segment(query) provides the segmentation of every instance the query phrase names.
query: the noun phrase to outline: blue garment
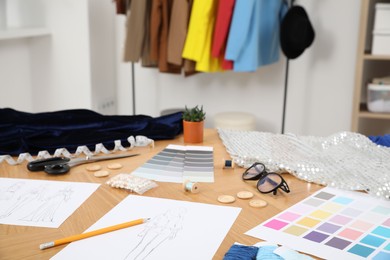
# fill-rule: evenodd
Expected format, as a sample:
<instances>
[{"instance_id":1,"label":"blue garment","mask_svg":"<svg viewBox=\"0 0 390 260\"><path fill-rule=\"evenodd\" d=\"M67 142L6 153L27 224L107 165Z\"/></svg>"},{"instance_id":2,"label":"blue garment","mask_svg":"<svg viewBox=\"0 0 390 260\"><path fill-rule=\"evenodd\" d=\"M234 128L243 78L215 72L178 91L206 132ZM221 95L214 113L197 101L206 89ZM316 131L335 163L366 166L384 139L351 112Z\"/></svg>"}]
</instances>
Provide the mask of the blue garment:
<instances>
[{"instance_id":1,"label":"blue garment","mask_svg":"<svg viewBox=\"0 0 390 260\"><path fill-rule=\"evenodd\" d=\"M279 60L280 47L279 33L280 23L288 8L287 3L283 0L236 0L233 16L228 38L225 59L234 61L234 71L244 71L251 72L256 71L258 67L271 64Z\"/></svg>"},{"instance_id":2,"label":"blue garment","mask_svg":"<svg viewBox=\"0 0 390 260\"><path fill-rule=\"evenodd\" d=\"M390 147L390 134L385 134L387 135L379 136L368 136L369 139L373 142L379 145L383 146Z\"/></svg>"}]
</instances>

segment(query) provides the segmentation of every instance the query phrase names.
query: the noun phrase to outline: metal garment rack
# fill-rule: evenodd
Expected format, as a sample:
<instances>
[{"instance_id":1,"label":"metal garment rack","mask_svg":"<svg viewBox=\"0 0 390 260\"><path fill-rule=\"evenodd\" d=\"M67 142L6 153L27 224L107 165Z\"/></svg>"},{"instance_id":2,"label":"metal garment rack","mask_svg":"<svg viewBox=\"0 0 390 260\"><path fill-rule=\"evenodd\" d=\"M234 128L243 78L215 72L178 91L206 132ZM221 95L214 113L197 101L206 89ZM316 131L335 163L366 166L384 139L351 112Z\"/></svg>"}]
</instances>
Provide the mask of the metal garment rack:
<instances>
[{"instance_id":1,"label":"metal garment rack","mask_svg":"<svg viewBox=\"0 0 390 260\"><path fill-rule=\"evenodd\" d=\"M289 59L288 57L286 61L285 76L284 88L283 103L282 122L281 130L281 134L284 134L285 130L286 109L287 102L288 86L288 81L289 63ZM290 3L289 8L294 5L295 0L291 0Z\"/></svg>"},{"instance_id":2,"label":"metal garment rack","mask_svg":"<svg viewBox=\"0 0 390 260\"><path fill-rule=\"evenodd\" d=\"M283 106L282 119L281 134L284 134L285 128L286 109L287 98L288 84L288 75L289 65L289 61L288 57L286 61L285 76L284 90L283 101Z\"/></svg>"},{"instance_id":3,"label":"metal garment rack","mask_svg":"<svg viewBox=\"0 0 390 260\"><path fill-rule=\"evenodd\" d=\"M132 88L132 103L133 111L133 115L136 115L136 105L135 101L136 103L135 90L135 79L134 66L134 62L131 62L131 74L132 78L131 80L132 84L131 82Z\"/></svg>"}]
</instances>

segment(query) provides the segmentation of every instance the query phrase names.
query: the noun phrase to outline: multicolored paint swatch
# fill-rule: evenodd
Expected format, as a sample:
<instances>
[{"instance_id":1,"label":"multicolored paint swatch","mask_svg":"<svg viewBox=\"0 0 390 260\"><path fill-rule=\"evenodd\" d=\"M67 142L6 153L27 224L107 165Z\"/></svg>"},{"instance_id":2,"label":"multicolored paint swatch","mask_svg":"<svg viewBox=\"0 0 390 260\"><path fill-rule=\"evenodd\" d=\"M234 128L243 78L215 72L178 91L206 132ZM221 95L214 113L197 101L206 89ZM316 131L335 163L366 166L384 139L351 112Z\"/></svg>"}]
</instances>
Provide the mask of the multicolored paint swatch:
<instances>
[{"instance_id":1,"label":"multicolored paint swatch","mask_svg":"<svg viewBox=\"0 0 390 260\"><path fill-rule=\"evenodd\" d=\"M245 233L255 237L272 242L288 246L296 250L327 259L361 259L365 258L379 260L390 260L390 201L375 198L364 193L347 191L326 187L309 197Z\"/></svg>"},{"instance_id":2,"label":"multicolored paint swatch","mask_svg":"<svg viewBox=\"0 0 390 260\"><path fill-rule=\"evenodd\" d=\"M164 182L172 182L181 183L186 180L200 182L214 182L214 170L213 151L213 147L201 146L192 146L168 145L168 146L132 173L132 174L137 176Z\"/></svg>"}]
</instances>

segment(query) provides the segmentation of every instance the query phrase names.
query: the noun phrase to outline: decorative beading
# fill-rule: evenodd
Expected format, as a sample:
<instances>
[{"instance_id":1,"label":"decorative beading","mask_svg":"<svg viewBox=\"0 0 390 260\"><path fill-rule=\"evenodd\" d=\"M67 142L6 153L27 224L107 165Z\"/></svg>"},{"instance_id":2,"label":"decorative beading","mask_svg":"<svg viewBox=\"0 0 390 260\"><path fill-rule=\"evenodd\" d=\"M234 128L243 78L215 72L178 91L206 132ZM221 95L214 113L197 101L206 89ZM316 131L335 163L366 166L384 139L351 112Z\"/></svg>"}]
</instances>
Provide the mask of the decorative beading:
<instances>
[{"instance_id":1,"label":"decorative beading","mask_svg":"<svg viewBox=\"0 0 390 260\"><path fill-rule=\"evenodd\" d=\"M269 171L287 172L302 180L326 186L349 190L363 190L374 196L383 198L390 199L390 148L377 145L365 136L358 133L346 132L339 132L328 137L300 136L292 134L276 134L264 132L233 130L218 128L219 135L228 152L236 164L242 167L248 167L255 162L263 162Z\"/></svg>"}]
</instances>

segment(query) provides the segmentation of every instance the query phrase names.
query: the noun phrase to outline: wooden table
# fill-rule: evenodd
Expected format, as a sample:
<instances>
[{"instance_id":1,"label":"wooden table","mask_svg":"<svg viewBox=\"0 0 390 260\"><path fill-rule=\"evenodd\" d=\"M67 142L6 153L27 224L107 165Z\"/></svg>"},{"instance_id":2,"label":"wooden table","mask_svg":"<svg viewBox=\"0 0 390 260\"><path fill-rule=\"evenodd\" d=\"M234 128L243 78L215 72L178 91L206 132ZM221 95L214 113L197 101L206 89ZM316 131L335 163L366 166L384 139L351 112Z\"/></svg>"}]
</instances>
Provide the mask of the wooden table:
<instances>
[{"instance_id":1,"label":"wooden table","mask_svg":"<svg viewBox=\"0 0 390 260\"><path fill-rule=\"evenodd\" d=\"M0 225L0 259L48 259L65 247L65 245L43 250L39 249L39 244L83 232L108 212L129 194L127 191L113 188L105 184L108 179L118 173L131 172L143 164L170 144L185 145L182 135L173 140L157 141L154 148L137 147L130 151L123 153L141 153L140 156L114 160L124 166L119 170L111 170L111 176L103 178L95 178L91 172L86 171L86 165L82 165L72 168L68 174L57 176L52 176L42 172L29 172L26 168L26 163L16 166L12 166L5 162L0 165L0 177L47 180L103 183L59 228L49 228L7 225ZM196 194L183 191L182 184L160 182L158 187L148 191L143 196L164 198L221 205L217 200L218 196L223 194L235 196L239 191L246 190L253 192L257 198L267 201L269 205L263 208L250 207L248 201L239 199L229 205L243 208L237 219L217 251L213 259L221 259L234 242L251 245L261 240L245 235L245 232L319 190L321 186L302 181L288 174L283 174L291 190L289 194L279 192L275 195L259 193L256 188L256 182L242 182L241 175L244 169L236 166L230 169L223 169L224 161L230 158L215 129L206 129L204 135L204 142L198 145L214 147L214 183L200 183L200 192ZM98 162L102 167L115 161Z\"/></svg>"}]
</instances>

